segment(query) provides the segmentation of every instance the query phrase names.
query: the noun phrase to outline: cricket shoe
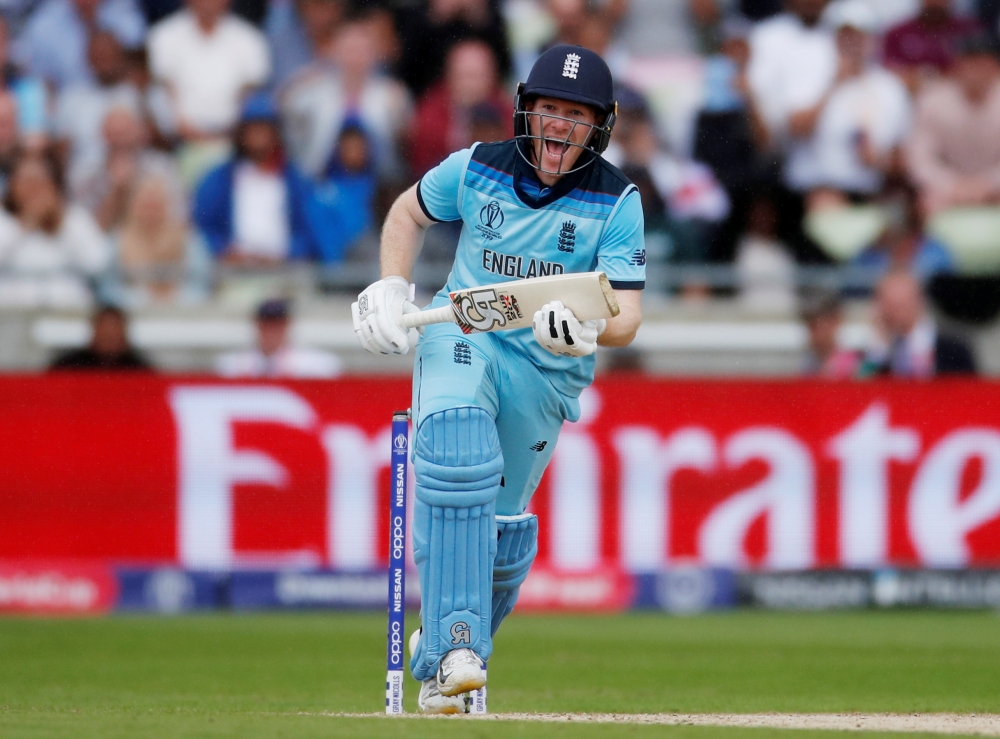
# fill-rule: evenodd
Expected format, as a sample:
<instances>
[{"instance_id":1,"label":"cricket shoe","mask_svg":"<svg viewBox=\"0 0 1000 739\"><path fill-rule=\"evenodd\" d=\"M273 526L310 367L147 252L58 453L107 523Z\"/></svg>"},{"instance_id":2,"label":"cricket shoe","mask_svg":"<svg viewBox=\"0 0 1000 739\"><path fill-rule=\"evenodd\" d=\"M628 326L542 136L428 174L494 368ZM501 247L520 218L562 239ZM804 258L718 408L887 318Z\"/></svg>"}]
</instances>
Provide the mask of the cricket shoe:
<instances>
[{"instance_id":1,"label":"cricket shoe","mask_svg":"<svg viewBox=\"0 0 1000 739\"><path fill-rule=\"evenodd\" d=\"M421 713L431 715L449 715L465 713L468 711L468 701L466 695L444 696L438 691L437 675L422 682L418 697L418 707ZM418 629L412 633L408 643L410 654L414 654L418 645L422 629Z\"/></svg>"},{"instance_id":2,"label":"cricket shoe","mask_svg":"<svg viewBox=\"0 0 1000 739\"><path fill-rule=\"evenodd\" d=\"M422 682L418 697L418 707L421 713L431 715L447 715L467 713L468 709L467 705L468 701L466 694L460 694L453 696L443 696L438 689L438 681L436 676Z\"/></svg>"},{"instance_id":3,"label":"cricket shoe","mask_svg":"<svg viewBox=\"0 0 1000 739\"><path fill-rule=\"evenodd\" d=\"M437 687L441 695L448 697L459 696L463 693L478 690L486 685L486 678L483 669L483 662L473 650L466 648L461 648L450 651L442 658L437 675Z\"/></svg>"}]
</instances>

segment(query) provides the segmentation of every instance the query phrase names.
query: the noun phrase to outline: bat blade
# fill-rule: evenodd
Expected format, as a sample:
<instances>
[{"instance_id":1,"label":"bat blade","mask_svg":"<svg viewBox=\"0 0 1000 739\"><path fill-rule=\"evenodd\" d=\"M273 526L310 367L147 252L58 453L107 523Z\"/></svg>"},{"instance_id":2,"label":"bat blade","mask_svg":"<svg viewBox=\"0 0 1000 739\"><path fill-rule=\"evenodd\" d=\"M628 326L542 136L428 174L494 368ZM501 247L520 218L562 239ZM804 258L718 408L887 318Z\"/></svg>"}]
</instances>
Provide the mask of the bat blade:
<instances>
[{"instance_id":1,"label":"bat blade","mask_svg":"<svg viewBox=\"0 0 1000 739\"><path fill-rule=\"evenodd\" d=\"M450 292L450 311L445 307L404 315L404 322L409 326L426 325L430 323L453 321L467 334L530 327L535 312L548 302L559 299L580 321L618 316L619 309L614 292L604 272L586 272L523 279Z\"/></svg>"}]
</instances>

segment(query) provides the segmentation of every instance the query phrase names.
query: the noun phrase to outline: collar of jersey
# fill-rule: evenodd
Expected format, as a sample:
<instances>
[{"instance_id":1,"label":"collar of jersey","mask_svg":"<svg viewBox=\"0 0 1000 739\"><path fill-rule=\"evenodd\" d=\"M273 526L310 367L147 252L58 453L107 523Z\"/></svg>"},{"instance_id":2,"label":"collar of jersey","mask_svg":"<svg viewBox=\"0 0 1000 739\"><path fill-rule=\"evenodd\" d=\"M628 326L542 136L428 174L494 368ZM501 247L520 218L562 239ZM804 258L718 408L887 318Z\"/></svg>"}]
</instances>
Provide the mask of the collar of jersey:
<instances>
[{"instance_id":1,"label":"collar of jersey","mask_svg":"<svg viewBox=\"0 0 1000 739\"><path fill-rule=\"evenodd\" d=\"M517 155L514 162L513 188L516 195L521 202L533 209L539 209L557 200L578 187L586 175L587 167L563 176L551 187L547 187L538 179L535 169L526 162L522 157ZM537 196L531 192L538 192Z\"/></svg>"}]
</instances>

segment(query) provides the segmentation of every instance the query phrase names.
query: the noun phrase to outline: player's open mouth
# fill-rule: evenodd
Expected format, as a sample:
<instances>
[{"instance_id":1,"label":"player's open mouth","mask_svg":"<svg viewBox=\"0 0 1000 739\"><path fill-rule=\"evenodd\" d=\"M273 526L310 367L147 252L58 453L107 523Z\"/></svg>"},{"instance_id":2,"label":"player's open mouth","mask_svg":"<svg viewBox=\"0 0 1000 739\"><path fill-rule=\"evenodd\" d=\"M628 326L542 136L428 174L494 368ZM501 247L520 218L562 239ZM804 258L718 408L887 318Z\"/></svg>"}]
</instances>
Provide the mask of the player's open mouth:
<instances>
[{"instance_id":1,"label":"player's open mouth","mask_svg":"<svg viewBox=\"0 0 1000 739\"><path fill-rule=\"evenodd\" d=\"M555 158L560 158L565 154L567 147L567 143L545 139L544 144L545 153L549 156Z\"/></svg>"}]
</instances>

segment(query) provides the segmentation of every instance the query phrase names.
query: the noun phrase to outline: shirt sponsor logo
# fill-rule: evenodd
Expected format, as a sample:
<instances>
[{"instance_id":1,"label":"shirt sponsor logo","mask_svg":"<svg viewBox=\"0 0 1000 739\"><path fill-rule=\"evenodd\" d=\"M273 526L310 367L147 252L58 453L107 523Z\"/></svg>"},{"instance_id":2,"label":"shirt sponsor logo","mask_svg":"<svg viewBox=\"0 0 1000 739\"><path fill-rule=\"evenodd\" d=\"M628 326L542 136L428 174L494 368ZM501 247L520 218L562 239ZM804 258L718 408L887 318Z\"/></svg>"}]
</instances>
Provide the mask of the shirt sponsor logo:
<instances>
[{"instance_id":1,"label":"shirt sponsor logo","mask_svg":"<svg viewBox=\"0 0 1000 739\"><path fill-rule=\"evenodd\" d=\"M522 279L536 277L563 274L565 269L561 264L533 258L526 258L520 255L509 255L487 249L483 250L482 266L486 271L502 276Z\"/></svg>"},{"instance_id":2,"label":"shirt sponsor logo","mask_svg":"<svg viewBox=\"0 0 1000 739\"><path fill-rule=\"evenodd\" d=\"M499 203L495 200L492 200L480 210L480 224L475 227L487 242L503 238L499 231L505 220L505 216Z\"/></svg>"}]
</instances>

